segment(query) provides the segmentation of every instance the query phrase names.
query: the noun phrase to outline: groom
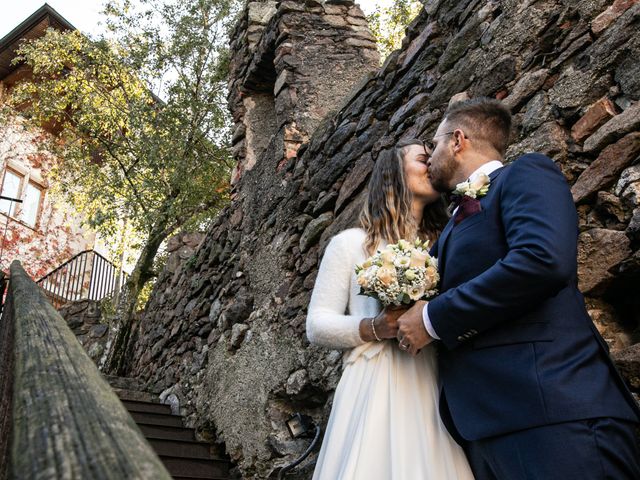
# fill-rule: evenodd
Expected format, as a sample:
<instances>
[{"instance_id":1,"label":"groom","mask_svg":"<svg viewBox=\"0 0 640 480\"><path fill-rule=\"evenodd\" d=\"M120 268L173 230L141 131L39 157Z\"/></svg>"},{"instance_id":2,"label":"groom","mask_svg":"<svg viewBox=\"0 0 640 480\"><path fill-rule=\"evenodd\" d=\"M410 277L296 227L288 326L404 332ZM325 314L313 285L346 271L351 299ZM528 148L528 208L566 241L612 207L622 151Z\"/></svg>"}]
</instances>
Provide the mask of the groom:
<instances>
[{"instance_id":1,"label":"groom","mask_svg":"<svg viewBox=\"0 0 640 480\"><path fill-rule=\"evenodd\" d=\"M428 303L419 302L398 319L400 347L413 353L435 339L439 341L440 411L444 423L465 449L476 480L640 479L640 452L635 431L640 419L640 411L608 356L608 350L586 312L582 295L577 288L577 215L566 180L551 159L541 154L526 154L505 167L501 162L507 147L511 126L510 112L497 100L481 98L453 104L434 135L429 170L432 185L441 192L452 191L460 183L470 179L472 196L464 195L432 252L438 257L441 280L441 295Z\"/></svg>"}]
</instances>

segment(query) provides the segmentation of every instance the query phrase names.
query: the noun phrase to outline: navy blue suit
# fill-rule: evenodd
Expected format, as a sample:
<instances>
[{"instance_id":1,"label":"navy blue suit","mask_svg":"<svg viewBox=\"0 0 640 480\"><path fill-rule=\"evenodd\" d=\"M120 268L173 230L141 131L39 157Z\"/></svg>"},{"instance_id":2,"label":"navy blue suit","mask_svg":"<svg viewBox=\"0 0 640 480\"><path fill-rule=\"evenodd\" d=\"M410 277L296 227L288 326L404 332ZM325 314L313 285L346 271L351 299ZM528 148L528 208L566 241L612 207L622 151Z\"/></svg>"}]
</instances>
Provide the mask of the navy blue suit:
<instances>
[{"instance_id":1,"label":"navy blue suit","mask_svg":"<svg viewBox=\"0 0 640 480\"><path fill-rule=\"evenodd\" d=\"M488 194L480 199L482 210L456 224L450 220L433 250L438 258L441 277L441 295L428 304L430 320L441 341L439 349L439 368L443 419L454 436L465 445L476 477L514 480L519 478L564 479L574 467L555 466L551 477L544 458L531 457L509 471L509 457L527 455L538 447L516 454L504 445L514 445L528 436L524 443L548 438L567 446L566 455L573 455L569 447L580 441L549 426L576 422L584 427L578 436L595 438L596 419L611 419L622 422L624 429L640 420L640 412L609 357L606 345L587 314L582 296L577 287L577 215L566 180L550 158L539 154L528 154L492 173ZM637 445L621 445L620 449L630 448L629 455L637 455ZM633 467L625 478L640 475L640 467ZM500 443L506 436L513 436L510 441ZM576 478L607 478L601 476Z\"/></svg>"}]
</instances>

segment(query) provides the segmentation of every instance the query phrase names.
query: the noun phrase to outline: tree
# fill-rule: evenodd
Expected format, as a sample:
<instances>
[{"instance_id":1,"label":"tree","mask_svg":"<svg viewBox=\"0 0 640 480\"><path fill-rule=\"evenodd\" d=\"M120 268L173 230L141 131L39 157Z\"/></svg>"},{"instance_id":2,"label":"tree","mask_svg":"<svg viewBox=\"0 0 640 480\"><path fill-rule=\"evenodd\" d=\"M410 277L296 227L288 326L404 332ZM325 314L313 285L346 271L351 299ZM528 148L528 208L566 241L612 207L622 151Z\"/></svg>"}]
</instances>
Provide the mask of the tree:
<instances>
[{"instance_id":1,"label":"tree","mask_svg":"<svg viewBox=\"0 0 640 480\"><path fill-rule=\"evenodd\" d=\"M60 189L97 230L107 236L117 236L118 229L131 228L141 240L138 258L117 305L117 318L120 324L106 370L118 374L124 369L129 349L130 328L138 297L144 286L154 277L153 262L163 241L177 230L196 226L214 215L228 200L231 159L229 146L230 122L226 108L226 76L228 69L227 30L240 2L224 0L166 0L162 3L152 0L110 1L105 8L110 36L92 40L78 32L60 32L50 28L42 38L22 44L17 61L25 62L33 71L32 79L19 84L13 93L13 99L34 123L52 125L59 131L50 145L61 159L55 172L55 179Z\"/></svg>"},{"instance_id":2,"label":"tree","mask_svg":"<svg viewBox=\"0 0 640 480\"><path fill-rule=\"evenodd\" d=\"M373 13L368 16L369 24L373 34L376 38L382 61L393 51L399 48L405 35L405 29L418 14L423 7L422 2L414 0L397 0L389 6L377 5Z\"/></svg>"}]
</instances>

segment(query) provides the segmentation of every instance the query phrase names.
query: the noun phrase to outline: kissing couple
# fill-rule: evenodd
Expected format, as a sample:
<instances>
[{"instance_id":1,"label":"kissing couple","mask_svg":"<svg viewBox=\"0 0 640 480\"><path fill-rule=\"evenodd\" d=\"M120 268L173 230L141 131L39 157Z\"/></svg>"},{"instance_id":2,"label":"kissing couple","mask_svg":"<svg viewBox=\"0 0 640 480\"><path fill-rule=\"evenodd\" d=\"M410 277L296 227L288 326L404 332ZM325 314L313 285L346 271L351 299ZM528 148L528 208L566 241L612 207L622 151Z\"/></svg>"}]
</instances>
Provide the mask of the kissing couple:
<instances>
[{"instance_id":1,"label":"kissing couple","mask_svg":"<svg viewBox=\"0 0 640 480\"><path fill-rule=\"evenodd\" d=\"M640 453L636 432L640 419L640 410L609 357L607 347L589 317L577 285L577 215L568 184L550 157L531 152L504 166L503 160L511 132L511 112L496 99L478 98L451 105L430 142L408 140L378 154L361 217L361 228L347 229L332 238L324 253L308 310L307 335L311 343L344 351L344 366L313 477L319 480L553 480L640 479ZM384 307L374 298L361 295L353 267L387 245L416 238L431 240L440 275L440 295L428 302L419 300L409 308ZM451 216L441 195L456 189Z\"/></svg>"}]
</instances>

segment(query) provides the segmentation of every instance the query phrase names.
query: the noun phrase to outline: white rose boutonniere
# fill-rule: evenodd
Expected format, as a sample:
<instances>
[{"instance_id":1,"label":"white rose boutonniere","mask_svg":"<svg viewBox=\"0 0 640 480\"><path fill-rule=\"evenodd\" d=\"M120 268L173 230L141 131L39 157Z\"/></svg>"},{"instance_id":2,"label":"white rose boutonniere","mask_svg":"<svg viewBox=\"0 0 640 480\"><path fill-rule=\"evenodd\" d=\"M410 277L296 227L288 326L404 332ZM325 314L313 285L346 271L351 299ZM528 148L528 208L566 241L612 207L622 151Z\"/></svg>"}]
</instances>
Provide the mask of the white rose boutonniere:
<instances>
[{"instance_id":1,"label":"white rose boutonniere","mask_svg":"<svg viewBox=\"0 0 640 480\"><path fill-rule=\"evenodd\" d=\"M466 196L473 198L479 198L487 194L490 186L490 177L484 173L479 173L474 179L463 182L456 185L456 189L453 191L453 195Z\"/></svg>"}]
</instances>

